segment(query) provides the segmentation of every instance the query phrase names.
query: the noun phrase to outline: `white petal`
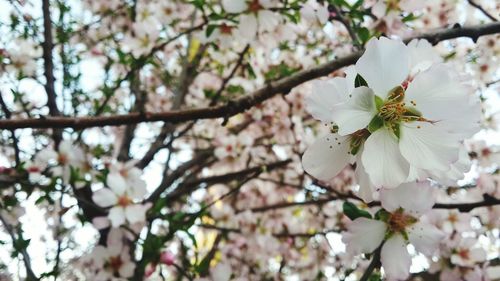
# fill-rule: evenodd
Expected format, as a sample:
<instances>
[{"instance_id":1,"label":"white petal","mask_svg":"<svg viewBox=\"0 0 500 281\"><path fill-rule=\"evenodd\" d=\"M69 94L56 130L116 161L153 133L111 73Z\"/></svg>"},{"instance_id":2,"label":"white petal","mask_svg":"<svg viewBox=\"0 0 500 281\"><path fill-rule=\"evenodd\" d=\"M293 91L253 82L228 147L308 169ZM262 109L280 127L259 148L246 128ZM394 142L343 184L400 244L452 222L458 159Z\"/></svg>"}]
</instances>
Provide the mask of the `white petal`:
<instances>
[{"instance_id":1,"label":"white petal","mask_svg":"<svg viewBox=\"0 0 500 281\"><path fill-rule=\"evenodd\" d=\"M238 34L241 38L242 39L249 42L253 41L256 35L258 26L257 23L257 19L255 16L251 15L241 15L240 18L238 28Z\"/></svg>"},{"instance_id":2,"label":"white petal","mask_svg":"<svg viewBox=\"0 0 500 281\"><path fill-rule=\"evenodd\" d=\"M122 265L119 270L119 273L121 277L128 278L132 277L134 275L134 271L136 266L135 263L131 262L127 262Z\"/></svg>"},{"instance_id":3,"label":"white petal","mask_svg":"<svg viewBox=\"0 0 500 281\"><path fill-rule=\"evenodd\" d=\"M368 175L364 170L364 169L360 163L362 163L358 160L357 162L358 164L356 168L355 173L356 180L359 186L359 190L357 194L357 196L361 198L366 203L373 201L373 193L375 189L375 188L371 182Z\"/></svg>"},{"instance_id":4,"label":"white petal","mask_svg":"<svg viewBox=\"0 0 500 281\"><path fill-rule=\"evenodd\" d=\"M470 94L472 91L462 84L458 77L454 79L453 70L442 64L432 65L430 69L417 75L409 85L405 95L405 101L412 101L416 104L416 108L421 112L426 119L437 121L448 131L463 134L462 138L470 137L480 129L481 111L480 102L478 98ZM453 108L453 110L448 109Z\"/></svg>"},{"instance_id":5,"label":"white petal","mask_svg":"<svg viewBox=\"0 0 500 281\"><path fill-rule=\"evenodd\" d=\"M333 107L332 118L335 123L339 126L339 135L347 135L353 133L358 130L365 128L376 114L376 110L373 91L369 88L363 86L354 89L346 101Z\"/></svg>"},{"instance_id":6,"label":"white petal","mask_svg":"<svg viewBox=\"0 0 500 281\"><path fill-rule=\"evenodd\" d=\"M107 177L107 184L111 189L116 194L119 196L124 194L128 186L127 182L126 181L120 174L116 173L109 173Z\"/></svg>"},{"instance_id":7,"label":"white petal","mask_svg":"<svg viewBox=\"0 0 500 281\"><path fill-rule=\"evenodd\" d=\"M92 200L99 206L105 208L116 205L118 201L118 198L116 194L111 190L107 188L102 188L94 192L92 196Z\"/></svg>"},{"instance_id":8,"label":"white petal","mask_svg":"<svg viewBox=\"0 0 500 281\"><path fill-rule=\"evenodd\" d=\"M258 18L259 30L260 32L269 31L273 31L279 23L279 16L275 13L271 11L267 10L260 10L258 13Z\"/></svg>"},{"instance_id":9,"label":"white petal","mask_svg":"<svg viewBox=\"0 0 500 281\"><path fill-rule=\"evenodd\" d=\"M320 180L327 181L334 177L351 161L352 157L349 153L349 149L350 145L348 137L340 136L336 134L329 134L316 140L305 152L302 158L302 164L305 171L312 176Z\"/></svg>"},{"instance_id":10,"label":"white petal","mask_svg":"<svg viewBox=\"0 0 500 281\"><path fill-rule=\"evenodd\" d=\"M120 206L115 206L109 210L108 217L110 219L111 223L111 225L115 228L120 226L124 224L126 219L125 215L124 208Z\"/></svg>"},{"instance_id":11,"label":"white petal","mask_svg":"<svg viewBox=\"0 0 500 281\"><path fill-rule=\"evenodd\" d=\"M326 122L332 121L332 111L334 106L344 101L348 95L348 87L346 78L338 77L327 80L318 80L312 82L312 92L305 97L307 111L316 119Z\"/></svg>"},{"instance_id":12,"label":"white petal","mask_svg":"<svg viewBox=\"0 0 500 281\"><path fill-rule=\"evenodd\" d=\"M415 215L420 215L432 209L435 202L435 188L430 185L428 181L420 182L405 183L394 189L382 189L380 192L380 199L383 208L390 212L394 211L401 207L408 213Z\"/></svg>"},{"instance_id":13,"label":"white petal","mask_svg":"<svg viewBox=\"0 0 500 281\"><path fill-rule=\"evenodd\" d=\"M439 247L440 243L445 236L443 232L435 227L434 225L420 222L418 222L410 227L408 231L409 239L411 243L416 249L418 251L427 256L431 256Z\"/></svg>"},{"instance_id":14,"label":"white petal","mask_svg":"<svg viewBox=\"0 0 500 281\"><path fill-rule=\"evenodd\" d=\"M223 281L229 281L232 273L232 270L230 265L226 263L219 263L212 269L211 274L212 280Z\"/></svg>"},{"instance_id":15,"label":"white petal","mask_svg":"<svg viewBox=\"0 0 500 281\"><path fill-rule=\"evenodd\" d=\"M405 280L409 276L409 272L411 264L411 257L408 252L406 247L406 243L403 237L399 234L395 234L386 241L382 248L381 255L381 262L388 280Z\"/></svg>"},{"instance_id":16,"label":"white petal","mask_svg":"<svg viewBox=\"0 0 500 281\"><path fill-rule=\"evenodd\" d=\"M450 165L458 160L459 152L459 143L454 135L444 132L438 124L432 124L428 122L414 122L401 124L401 132L399 146L401 153L410 164L418 168L432 170L446 171L450 169Z\"/></svg>"},{"instance_id":17,"label":"white petal","mask_svg":"<svg viewBox=\"0 0 500 281\"><path fill-rule=\"evenodd\" d=\"M374 132L367 140L364 145L364 149L362 153L362 163L372 182L377 187L393 188L404 182L408 178L410 166L400 153L396 137L388 128L381 128Z\"/></svg>"},{"instance_id":18,"label":"white petal","mask_svg":"<svg viewBox=\"0 0 500 281\"><path fill-rule=\"evenodd\" d=\"M409 73L409 53L407 48L400 40L391 40L382 36L380 39L373 38L367 43L365 52L361 57L356 64L356 70L366 81L369 87L373 89L376 95L384 99L387 97L387 93L395 87L400 85L407 77Z\"/></svg>"},{"instance_id":19,"label":"white petal","mask_svg":"<svg viewBox=\"0 0 500 281\"><path fill-rule=\"evenodd\" d=\"M432 64L440 62L443 60L442 58L428 41L424 39L414 39L408 44L408 48L410 53L410 68L413 74L428 69Z\"/></svg>"},{"instance_id":20,"label":"white petal","mask_svg":"<svg viewBox=\"0 0 500 281\"><path fill-rule=\"evenodd\" d=\"M312 6L306 3L307 4L304 4L300 10L300 14L303 19L310 21L312 21L316 19L315 16L315 12Z\"/></svg>"},{"instance_id":21,"label":"white petal","mask_svg":"<svg viewBox=\"0 0 500 281\"><path fill-rule=\"evenodd\" d=\"M318 21L322 24L326 24L328 21L330 14L327 7L322 5L317 9L317 15Z\"/></svg>"},{"instance_id":22,"label":"white petal","mask_svg":"<svg viewBox=\"0 0 500 281\"><path fill-rule=\"evenodd\" d=\"M379 247L383 240L386 232L386 226L383 222L362 217L356 219L350 224L348 226L348 232L345 232L343 235L342 241L347 244L347 251L352 254L356 255L362 253L370 253L374 251L378 247Z\"/></svg>"},{"instance_id":23,"label":"white petal","mask_svg":"<svg viewBox=\"0 0 500 281\"><path fill-rule=\"evenodd\" d=\"M231 13L240 13L246 10L247 8L247 4L245 0L222 0L222 6L226 12Z\"/></svg>"},{"instance_id":24,"label":"white petal","mask_svg":"<svg viewBox=\"0 0 500 281\"><path fill-rule=\"evenodd\" d=\"M131 224L133 224L139 222L144 222L146 219L146 215L147 207L144 206L139 204L133 204L135 205L130 205L125 208L125 214L127 221Z\"/></svg>"}]
</instances>

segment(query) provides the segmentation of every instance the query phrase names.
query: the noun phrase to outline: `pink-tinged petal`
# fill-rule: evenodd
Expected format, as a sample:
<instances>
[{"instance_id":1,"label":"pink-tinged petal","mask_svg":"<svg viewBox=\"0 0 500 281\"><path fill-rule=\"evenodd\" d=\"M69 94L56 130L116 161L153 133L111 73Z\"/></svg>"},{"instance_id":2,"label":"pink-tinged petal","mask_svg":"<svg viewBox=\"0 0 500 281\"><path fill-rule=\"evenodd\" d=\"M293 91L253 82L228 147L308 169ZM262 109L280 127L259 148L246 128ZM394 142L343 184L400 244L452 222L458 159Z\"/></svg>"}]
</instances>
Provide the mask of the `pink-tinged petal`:
<instances>
[{"instance_id":1,"label":"pink-tinged petal","mask_svg":"<svg viewBox=\"0 0 500 281\"><path fill-rule=\"evenodd\" d=\"M305 152L302 158L303 169L312 176L320 180L327 181L336 176L351 160L352 156L349 152L349 138L337 135L338 134L329 134L316 140Z\"/></svg>"},{"instance_id":2,"label":"pink-tinged petal","mask_svg":"<svg viewBox=\"0 0 500 281\"><path fill-rule=\"evenodd\" d=\"M120 174L114 173L109 173L107 177L107 184L115 194L119 196L123 195L126 191L128 187L128 185L126 181Z\"/></svg>"},{"instance_id":3,"label":"pink-tinged petal","mask_svg":"<svg viewBox=\"0 0 500 281\"><path fill-rule=\"evenodd\" d=\"M410 58L408 48L400 41L382 37L379 39L373 38L367 43L365 52L361 57L356 64L356 70L366 81L369 87L374 90L374 93L385 100L389 91L398 86L406 79L409 73L409 68Z\"/></svg>"},{"instance_id":4,"label":"pink-tinged petal","mask_svg":"<svg viewBox=\"0 0 500 281\"><path fill-rule=\"evenodd\" d=\"M451 164L457 161L459 156L459 143L455 136L445 132L438 124L432 124L428 122L413 122L401 125L401 134L399 144L400 152L410 164L418 168L431 170L448 171Z\"/></svg>"},{"instance_id":5,"label":"pink-tinged petal","mask_svg":"<svg viewBox=\"0 0 500 281\"><path fill-rule=\"evenodd\" d=\"M347 135L356 132L357 130L364 129L370 122L376 114L376 109L373 91L369 88L363 86L354 89L345 102L335 105L331 114L333 121L339 126L339 135Z\"/></svg>"},{"instance_id":6,"label":"pink-tinged petal","mask_svg":"<svg viewBox=\"0 0 500 281\"><path fill-rule=\"evenodd\" d=\"M395 135L388 128L381 128L374 132L365 142L362 154L362 163L372 182L377 187L394 188L407 180L410 167L408 163L402 156L399 150L397 139Z\"/></svg>"},{"instance_id":7,"label":"pink-tinged petal","mask_svg":"<svg viewBox=\"0 0 500 281\"><path fill-rule=\"evenodd\" d=\"M114 207L109 210L108 217L110 219L112 227L116 228L124 224L126 220L124 208L120 206L115 206L117 207Z\"/></svg>"},{"instance_id":8,"label":"pink-tinged petal","mask_svg":"<svg viewBox=\"0 0 500 281\"><path fill-rule=\"evenodd\" d=\"M408 213L419 216L428 211L431 210L435 202L435 188L430 185L426 180L422 182L414 182L401 184L399 187L392 189L382 189L380 192L380 199L383 208L390 212L394 211L401 207Z\"/></svg>"},{"instance_id":9,"label":"pink-tinged petal","mask_svg":"<svg viewBox=\"0 0 500 281\"><path fill-rule=\"evenodd\" d=\"M111 190L107 188L102 188L94 192L92 196L92 200L99 206L105 208L113 206L117 204L118 200L118 198L116 194Z\"/></svg>"},{"instance_id":10,"label":"pink-tinged petal","mask_svg":"<svg viewBox=\"0 0 500 281\"><path fill-rule=\"evenodd\" d=\"M355 255L363 253L370 253L374 251L378 247L379 247L383 240L387 229L385 223L380 221L375 220L362 217L356 219L350 224L348 226L348 232L343 233L342 241L347 245L346 248L349 253Z\"/></svg>"},{"instance_id":11,"label":"pink-tinged petal","mask_svg":"<svg viewBox=\"0 0 500 281\"><path fill-rule=\"evenodd\" d=\"M144 222L146 219L146 215L147 207L140 204L133 204L135 205L130 205L125 208L125 214L127 221L131 224L137 223L140 222Z\"/></svg>"},{"instance_id":12,"label":"pink-tinged petal","mask_svg":"<svg viewBox=\"0 0 500 281\"><path fill-rule=\"evenodd\" d=\"M410 227L408 231L409 239L410 243L414 246L416 250L427 256L432 256L439 247L440 243L445 236L443 232L434 226L435 225L419 222Z\"/></svg>"},{"instance_id":13,"label":"pink-tinged petal","mask_svg":"<svg viewBox=\"0 0 500 281\"><path fill-rule=\"evenodd\" d=\"M312 82L312 89L310 94L305 97L306 109L315 119L325 122L332 122L332 115L333 107L346 99L349 93L347 82L346 78L338 77L326 80L317 80Z\"/></svg>"},{"instance_id":14,"label":"pink-tinged petal","mask_svg":"<svg viewBox=\"0 0 500 281\"><path fill-rule=\"evenodd\" d=\"M385 272L387 279L392 280L406 280L409 275L409 272L411 264L411 257L408 252L406 243L403 237L399 234L395 234L388 239L383 246L381 252L381 262Z\"/></svg>"}]
</instances>

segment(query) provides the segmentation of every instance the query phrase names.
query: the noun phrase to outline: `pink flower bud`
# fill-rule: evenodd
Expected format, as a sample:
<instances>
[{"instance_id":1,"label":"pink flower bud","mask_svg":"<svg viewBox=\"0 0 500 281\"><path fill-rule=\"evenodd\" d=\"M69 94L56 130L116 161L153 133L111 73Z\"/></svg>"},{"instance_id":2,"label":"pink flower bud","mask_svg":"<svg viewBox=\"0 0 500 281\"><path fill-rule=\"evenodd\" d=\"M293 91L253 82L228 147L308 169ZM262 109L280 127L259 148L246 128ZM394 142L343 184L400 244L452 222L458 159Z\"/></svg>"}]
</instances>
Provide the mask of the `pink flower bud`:
<instances>
[{"instance_id":1,"label":"pink flower bud","mask_svg":"<svg viewBox=\"0 0 500 281\"><path fill-rule=\"evenodd\" d=\"M162 253L161 252L160 258L160 262L166 265L170 266L174 264L174 261L175 257L170 251L166 251Z\"/></svg>"}]
</instances>

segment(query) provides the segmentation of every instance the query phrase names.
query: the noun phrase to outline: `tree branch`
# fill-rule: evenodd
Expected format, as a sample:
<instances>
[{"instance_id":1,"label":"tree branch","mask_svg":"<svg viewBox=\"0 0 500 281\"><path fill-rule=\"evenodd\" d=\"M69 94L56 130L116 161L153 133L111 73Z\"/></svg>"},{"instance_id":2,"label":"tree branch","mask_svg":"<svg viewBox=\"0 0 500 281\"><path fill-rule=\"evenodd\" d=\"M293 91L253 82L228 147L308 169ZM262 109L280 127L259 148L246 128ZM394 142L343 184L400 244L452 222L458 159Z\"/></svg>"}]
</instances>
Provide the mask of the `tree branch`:
<instances>
[{"instance_id":1,"label":"tree branch","mask_svg":"<svg viewBox=\"0 0 500 281\"><path fill-rule=\"evenodd\" d=\"M42 5L43 15L44 37L44 41L42 44L43 51L44 69L44 73L46 80L46 82L44 86L47 94L47 105L49 109L49 114L52 116L59 116L60 112L57 106L56 98L56 94L54 84L55 83L54 70L53 56L52 52L54 46L52 32L52 25L50 9L50 0L43 0ZM54 130L53 137L57 147L62 138L62 134L61 130Z\"/></svg>"},{"instance_id":2,"label":"tree branch","mask_svg":"<svg viewBox=\"0 0 500 281\"><path fill-rule=\"evenodd\" d=\"M479 10L480 11L487 17L493 21L495 22L499 21L496 18L487 11L480 5L474 1L472 0L468 0L468 3L472 6Z\"/></svg>"},{"instance_id":3,"label":"tree branch","mask_svg":"<svg viewBox=\"0 0 500 281\"><path fill-rule=\"evenodd\" d=\"M123 115L84 117L50 117L35 119L0 120L0 129L41 128L67 128L82 129L92 127L115 126L145 122L152 122L161 121L165 122L176 123L199 119L227 118L245 111L262 102L280 93L288 93L289 90L305 82L328 74L343 67L354 64L363 52L356 52L349 55L329 62L316 67L298 72L292 75L271 83L256 91L249 95L230 101L223 105L195 109L177 110L159 113L132 113ZM426 39L432 43L436 44L441 41L462 37L468 37L475 41L481 36L486 35L500 33L500 23L497 22L478 26L453 28L422 34L405 40L406 42L417 38L422 39Z\"/></svg>"}]
</instances>

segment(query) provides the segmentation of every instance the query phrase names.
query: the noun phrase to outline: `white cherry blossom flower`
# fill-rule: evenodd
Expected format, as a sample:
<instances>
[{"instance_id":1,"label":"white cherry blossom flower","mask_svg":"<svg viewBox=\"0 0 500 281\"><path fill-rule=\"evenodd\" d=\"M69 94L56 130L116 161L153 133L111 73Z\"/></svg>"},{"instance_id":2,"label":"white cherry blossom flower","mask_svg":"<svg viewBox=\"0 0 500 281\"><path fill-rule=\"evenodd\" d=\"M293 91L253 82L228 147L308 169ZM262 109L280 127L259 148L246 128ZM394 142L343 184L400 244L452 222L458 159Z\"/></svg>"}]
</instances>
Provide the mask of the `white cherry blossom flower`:
<instances>
[{"instance_id":1,"label":"white cherry blossom flower","mask_svg":"<svg viewBox=\"0 0 500 281\"><path fill-rule=\"evenodd\" d=\"M123 178L120 174L110 173L107 178L107 184L110 188L103 188L96 191L92 197L93 201L99 206L105 208L111 207L108 214L108 218L114 228L127 223L133 224L145 221L146 217L146 212L149 206L141 204L136 202L143 199L146 193L145 185L132 185Z\"/></svg>"},{"instance_id":2,"label":"white cherry blossom flower","mask_svg":"<svg viewBox=\"0 0 500 281\"><path fill-rule=\"evenodd\" d=\"M460 161L459 166L452 166L459 161L461 142L479 130L480 110L478 98L470 95L468 88L462 83L452 69L438 62L440 58L433 52L429 43L425 41L413 41L407 46L400 41L383 38L371 39L368 43L365 52L356 64L357 80L362 86L348 88L333 79L328 82L334 85L329 86L322 82L326 89L316 88L317 92L308 99L308 109L314 117L330 124L335 138L343 140L334 145L329 142L313 144L304 155L303 164L306 171L319 179L327 174L330 178L338 174L338 166L347 165L346 160L352 160L352 155L361 154L361 162L372 183L377 187L395 188L402 183L417 179L421 180L429 176L446 179L447 176L461 178L456 174L468 169ZM332 164L335 160L312 159L310 150L316 150L315 156L335 157L339 163L330 167L321 167L321 163Z\"/></svg>"},{"instance_id":3,"label":"white cherry blossom flower","mask_svg":"<svg viewBox=\"0 0 500 281\"><path fill-rule=\"evenodd\" d=\"M280 21L280 15L268 9L275 6L275 2L270 0L253 0L249 1L243 0L223 0L222 5L225 11L229 13L245 13L239 16L238 34L241 39L249 42L253 41L257 34L267 31L271 31L277 27Z\"/></svg>"},{"instance_id":4,"label":"white cherry blossom flower","mask_svg":"<svg viewBox=\"0 0 500 281\"><path fill-rule=\"evenodd\" d=\"M58 151L48 148L39 152L36 156L34 162L37 167L47 167L49 164L50 171L54 176L61 177L65 183L69 182L71 174L71 168L78 169L81 171L88 169L88 163L87 163L84 151L79 147L68 140L63 140L58 147Z\"/></svg>"},{"instance_id":5,"label":"white cherry blossom flower","mask_svg":"<svg viewBox=\"0 0 500 281\"><path fill-rule=\"evenodd\" d=\"M355 219L348 227L348 232L344 233L343 240L347 245L347 252L354 255L362 253L370 253L374 251L383 243L381 250L381 262L388 280L399 280L408 278L411 261L411 257L406 248L409 242L418 251L429 257L438 248L443 236L442 232L434 226L426 223L419 218L431 209L434 203L434 189L426 182L420 183L407 183L396 189L385 189L381 191L380 197L383 209L379 211L379 220L362 217Z\"/></svg>"}]
</instances>

